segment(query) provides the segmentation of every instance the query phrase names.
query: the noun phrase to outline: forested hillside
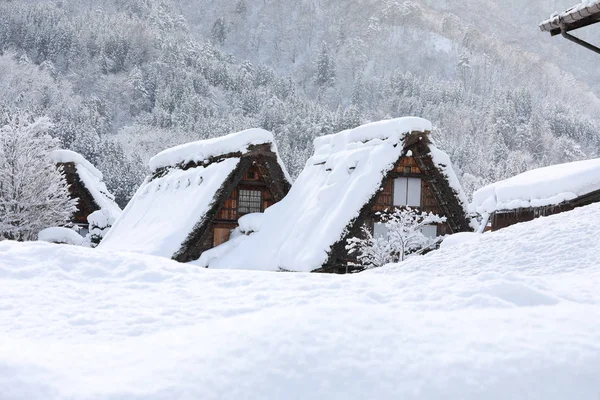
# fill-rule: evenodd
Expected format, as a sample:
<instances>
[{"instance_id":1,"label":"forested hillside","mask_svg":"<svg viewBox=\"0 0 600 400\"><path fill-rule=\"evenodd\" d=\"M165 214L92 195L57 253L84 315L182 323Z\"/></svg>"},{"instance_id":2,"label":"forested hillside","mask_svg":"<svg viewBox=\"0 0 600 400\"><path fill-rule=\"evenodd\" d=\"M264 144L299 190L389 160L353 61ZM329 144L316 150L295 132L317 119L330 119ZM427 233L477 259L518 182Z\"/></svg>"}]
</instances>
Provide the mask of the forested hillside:
<instances>
[{"instance_id":1,"label":"forested hillside","mask_svg":"<svg viewBox=\"0 0 600 400\"><path fill-rule=\"evenodd\" d=\"M225 0L217 2L205 0L84 0L14 0L0 3L0 119L19 112L32 116L48 115L54 123L53 133L64 146L82 153L102 170L121 204L127 201L146 173L145 161L154 153L172 145L257 126L273 131L290 172L296 177L311 152L314 137L356 126L365 121L407 115L419 115L435 122L437 143L452 156L468 192L486 183L534 167L593 156L600 148L598 113L600 102L590 87L597 73L585 56L575 66L556 56L560 50L581 56L580 51L539 33L536 24L553 10L565 8L570 2L539 0L526 3L476 0L418 1L380 0L352 1L320 0Z\"/></svg>"}]
</instances>

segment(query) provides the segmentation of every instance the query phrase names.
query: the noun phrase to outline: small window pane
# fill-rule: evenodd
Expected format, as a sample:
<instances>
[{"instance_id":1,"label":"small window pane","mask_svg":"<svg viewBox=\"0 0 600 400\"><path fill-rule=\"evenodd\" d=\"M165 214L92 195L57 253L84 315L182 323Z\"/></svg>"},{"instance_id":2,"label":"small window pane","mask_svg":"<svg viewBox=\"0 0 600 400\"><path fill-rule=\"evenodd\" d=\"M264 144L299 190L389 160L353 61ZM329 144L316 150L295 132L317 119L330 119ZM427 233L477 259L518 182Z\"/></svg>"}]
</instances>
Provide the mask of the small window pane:
<instances>
[{"instance_id":1,"label":"small window pane","mask_svg":"<svg viewBox=\"0 0 600 400\"><path fill-rule=\"evenodd\" d=\"M408 178L408 190L407 201L406 206L421 207L421 178Z\"/></svg>"},{"instance_id":2,"label":"small window pane","mask_svg":"<svg viewBox=\"0 0 600 400\"><path fill-rule=\"evenodd\" d=\"M437 225L426 225L421 230L424 236L431 238L435 238L438 236L437 233Z\"/></svg>"},{"instance_id":3,"label":"small window pane","mask_svg":"<svg viewBox=\"0 0 600 400\"><path fill-rule=\"evenodd\" d=\"M394 180L394 189L393 204L396 206L407 206L407 186L408 178L398 178Z\"/></svg>"},{"instance_id":4,"label":"small window pane","mask_svg":"<svg viewBox=\"0 0 600 400\"><path fill-rule=\"evenodd\" d=\"M262 212L262 191L256 190L239 190L238 211L239 214L245 214L258 212Z\"/></svg>"},{"instance_id":5,"label":"small window pane","mask_svg":"<svg viewBox=\"0 0 600 400\"><path fill-rule=\"evenodd\" d=\"M388 231L388 229L384 223L377 222L375 223L374 224L374 231L373 236L376 238L385 237Z\"/></svg>"}]
</instances>

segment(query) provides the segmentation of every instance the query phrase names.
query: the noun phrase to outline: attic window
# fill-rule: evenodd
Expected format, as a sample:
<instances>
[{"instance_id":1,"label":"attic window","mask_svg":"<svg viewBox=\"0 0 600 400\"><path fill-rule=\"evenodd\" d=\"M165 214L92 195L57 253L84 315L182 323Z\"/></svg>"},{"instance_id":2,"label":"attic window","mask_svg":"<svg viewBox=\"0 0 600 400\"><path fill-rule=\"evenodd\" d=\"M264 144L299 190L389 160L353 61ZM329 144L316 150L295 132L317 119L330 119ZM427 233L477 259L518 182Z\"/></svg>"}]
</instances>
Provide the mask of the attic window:
<instances>
[{"instance_id":1,"label":"attic window","mask_svg":"<svg viewBox=\"0 0 600 400\"><path fill-rule=\"evenodd\" d=\"M421 178L410 178L402 177L394 180L394 187L393 204L396 206L421 207Z\"/></svg>"},{"instance_id":2,"label":"attic window","mask_svg":"<svg viewBox=\"0 0 600 400\"><path fill-rule=\"evenodd\" d=\"M238 207L238 214L244 214L262 212L262 191L258 190L239 190Z\"/></svg>"},{"instance_id":3,"label":"attic window","mask_svg":"<svg viewBox=\"0 0 600 400\"><path fill-rule=\"evenodd\" d=\"M247 179L252 180L256 179L255 178L255 171L248 171L247 174Z\"/></svg>"}]
</instances>

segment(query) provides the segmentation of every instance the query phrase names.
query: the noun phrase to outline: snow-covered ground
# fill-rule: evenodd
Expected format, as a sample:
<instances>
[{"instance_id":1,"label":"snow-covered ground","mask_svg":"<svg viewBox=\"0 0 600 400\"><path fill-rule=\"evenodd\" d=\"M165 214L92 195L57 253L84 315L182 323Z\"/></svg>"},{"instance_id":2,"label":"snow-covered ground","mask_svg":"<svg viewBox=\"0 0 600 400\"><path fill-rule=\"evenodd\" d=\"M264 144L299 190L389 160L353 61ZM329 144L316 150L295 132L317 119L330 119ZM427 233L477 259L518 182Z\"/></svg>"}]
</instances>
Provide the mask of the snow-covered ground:
<instances>
[{"instance_id":1,"label":"snow-covered ground","mask_svg":"<svg viewBox=\"0 0 600 400\"><path fill-rule=\"evenodd\" d=\"M356 275L341 276L289 273L209 270L149 256L42 243L0 243L0 399L403 399L591 399L600 399L600 247L598 243L600 203L570 212L521 224L396 265Z\"/></svg>"}]
</instances>

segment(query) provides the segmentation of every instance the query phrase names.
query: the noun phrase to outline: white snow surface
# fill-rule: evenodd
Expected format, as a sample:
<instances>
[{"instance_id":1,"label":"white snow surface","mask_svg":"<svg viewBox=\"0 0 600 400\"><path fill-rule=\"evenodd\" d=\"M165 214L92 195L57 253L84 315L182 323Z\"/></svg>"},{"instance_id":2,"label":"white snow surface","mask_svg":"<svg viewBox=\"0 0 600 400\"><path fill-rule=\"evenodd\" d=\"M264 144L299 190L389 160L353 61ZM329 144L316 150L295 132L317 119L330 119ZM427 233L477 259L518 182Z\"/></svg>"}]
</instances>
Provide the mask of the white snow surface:
<instances>
[{"instance_id":1,"label":"white snow surface","mask_svg":"<svg viewBox=\"0 0 600 400\"><path fill-rule=\"evenodd\" d=\"M211 209L217 192L239 163L240 158L229 158L222 161L213 163L205 167L201 166L185 170L174 168L167 172L165 176L146 182L140 187L119 218L99 245L101 249L130 251L171 258L180 248L195 226L203 221L207 212Z\"/></svg>"},{"instance_id":2,"label":"white snow surface","mask_svg":"<svg viewBox=\"0 0 600 400\"><path fill-rule=\"evenodd\" d=\"M210 270L144 255L41 243L0 242L0 391L2 400L123 399L347 399L494 400L517 399L537 400L598 399L600 360L600 249L591 239L599 235L600 204L596 204L483 235L481 239L370 272L344 276L313 274Z\"/></svg>"},{"instance_id":3,"label":"white snow surface","mask_svg":"<svg viewBox=\"0 0 600 400\"><path fill-rule=\"evenodd\" d=\"M219 137L180 145L164 150L149 160L149 166L152 172L160 168L185 164L192 161L198 163L208 160L213 157L239 152L243 154L247 152L250 145L271 144L271 151L277 154L279 164L283 171L286 178L291 183L291 178L284 164L278 155L276 146L273 135L271 132L258 128L253 128Z\"/></svg>"},{"instance_id":4,"label":"white snow surface","mask_svg":"<svg viewBox=\"0 0 600 400\"><path fill-rule=\"evenodd\" d=\"M60 243L81 246L83 243L83 237L73 229L62 227L51 227L42 230L38 234L38 240L47 242L56 243Z\"/></svg>"},{"instance_id":5,"label":"white snow surface","mask_svg":"<svg viewBox=\"0 0 600 400\"><path fill-rule=\"evenodd\" d=\"M408 133L430 131L432 127L429 121L414 117L406 117L372 123L353 129L315 139L315 154L308 160L304 169L285 198L265 211L260 231L246 237L236 238L235 242L223 244L226 248L216 248L205 252L195 264L212 268L264 270L281 270L307 272L320 268L327 260L330 249L344 234L348 224L359 215L361 209L372 197L380 187L385 174L392 168L404 151L404 138ZM451 171L449 159L434 146L434 160L440 165L446 164L443 171L447 173ZM451 182L459 193L463 192L453 171Z\"/></svg>"},{"instance_id":6,"label":"white snow surface","mask_svg":"<svg viewBox=\"0 0 600 400\"><path fill-rule=\"evenodd\" d=\"M440 248L449 248L461 244L476 241L481 237L482 233L472 232L459 232L454 234L446 236L441 243Z\"/></svg>"},{"instance_id":7,"label":"white snow surface","mask_svg":"<svg viewBox=\"0 0 600 400\"><path fill-rule=\"evenodd\" d=\"M472 211L482 214L491 213L498 211L532 207L539 207L559 204L565 201L571 200L600 189L600 158L562 164L531 170L508 179L494 183L476 191L473 196L473 201L470 207Z\"/></svg>"},{"instance_id":8,"label":"white snow surface","mask_svg":"<svg viewBox=\"0 0 600 400\"><path fill-rule=\"evenodd\" d=\"M109 191L103 181L103 174L81 155L73 151L67 150L56 150L51 153L51 157L55 163L74 163L80 180L89 192L99 208L109 214L111 218L116 219L120 216L121 210L114 200L114 196Z\"/></svg>"}]
</instances>

